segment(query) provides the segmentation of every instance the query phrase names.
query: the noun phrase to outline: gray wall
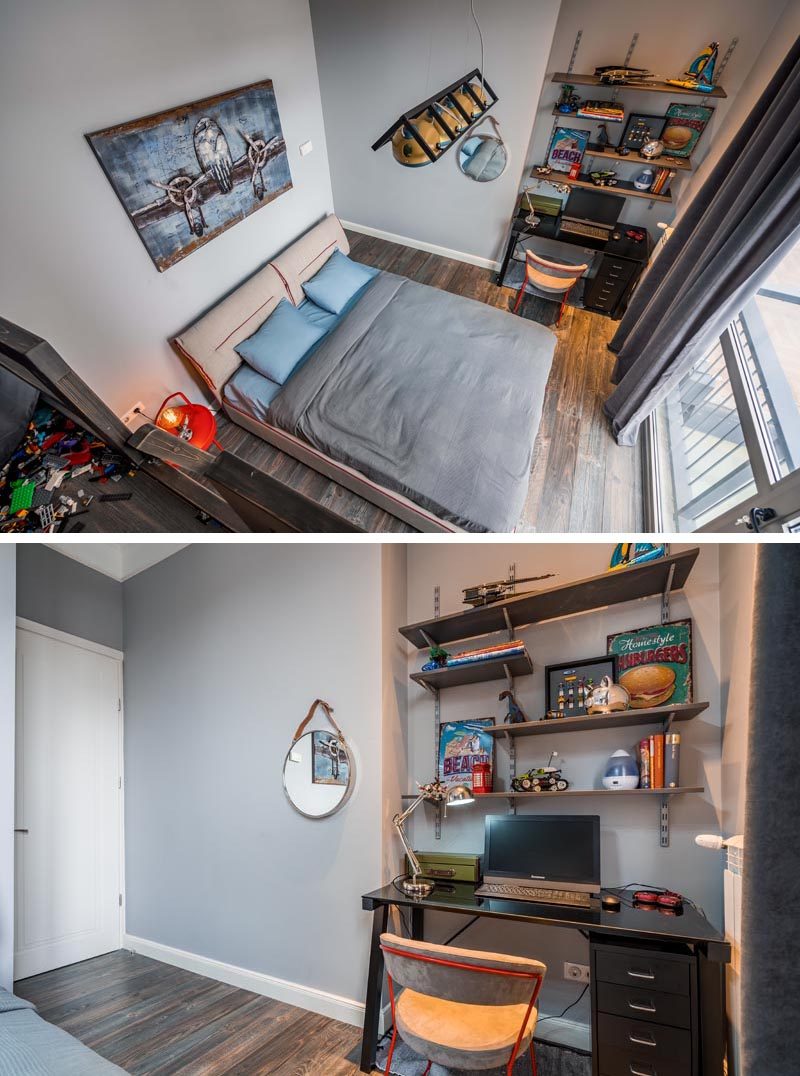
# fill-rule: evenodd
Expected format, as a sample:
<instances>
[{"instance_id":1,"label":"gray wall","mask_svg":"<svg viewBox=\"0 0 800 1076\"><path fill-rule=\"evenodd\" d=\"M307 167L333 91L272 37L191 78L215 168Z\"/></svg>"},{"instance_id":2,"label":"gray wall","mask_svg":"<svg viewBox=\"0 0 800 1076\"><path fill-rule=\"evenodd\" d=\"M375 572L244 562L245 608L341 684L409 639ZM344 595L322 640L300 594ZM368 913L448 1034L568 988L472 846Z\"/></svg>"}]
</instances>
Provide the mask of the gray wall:
<instances>
[{"instance_id":1,"label":"gray wall","mask_svg":"<svg viewBox=\"0 0 800 1076\"><path fill-rule=\"evenodd\" d=\"M358 899L381 879L381 549L375 545L305 545L299 542L281 545L193 545L125 583L125 707L127 929L130 934L360 1001L363 997L369 929ZM282 764L293 733L314 697L327 698L356 755L358 778L354 795L341 813L316 823L299 816L288 804L282 788Z\"/></svg>"},{"instance_id":2,"label":"gray wall","mask_svg":"<svg viewBox=\"0 0 800 1076\"><path fill-rule=\"evenodd\" d=\"M16 646L15 573L15 546L0 547L0 683L2 687L0 694L0 987L11 990L13 978L14 898L14 853L15 721L15 650Z\"/></svg>"},{"instance_id":3,"label":"gray wall","mask_svg":"<svg viewBox=\"0 0 800 1076\"><path fill-rule=\"evenodd\" d=\"M372 0L310 0L336 213L347 221L490 260L497 259L520 182L537 101L541 89L560 0L499 0L475 3L486 44L485 76L501 99L491 113L497 117L512 156L504 176L489 184L477 184L459 173L454 150L434 165L410 169L396 163L388 146L375 153L369 147L399 115L480 64L479 42L466 0L409 0L400 4L376 3ZM480 131L492 132L487 120Z\"/></svg>"},{"instance_id":4,"label":"gray wall","mask_svg":"<svg viewBox=\"0 0 800 1076\"><path fill-rule=\"evenodd\" d=\"M17 558L17 615L97 643L121 650L123 643L123 592L121 583L70 558L41 545L19 544Z\"/></svg>"},{"instance_id":5,"label":"gray wall","mask_svg":"<svg viewBox=\"0 0 800 1076\"><path fill-rule=\"evenodd\" d=\"M696 697L710 701L710 709L694 721L682 724L682 782L706 786L704 794L676 798L671 809L671 848L660 848L658 801L584 799L547 801L546 795L536 800L536 812L601 815L602 884L610 886L639 882L671 887L697 900L718 927L722 919L722 877L718 862L693 844L696 832L716 831L721 806L720 769L719 618L717 546L704 544L686 590L672 599L672 618L693 617ZM585 544L413 544L408 550L408 616L411 623L433 615L433 585L440 585L442 613L461 608L461 588L467 584L502 577L513 560L519 577L555 571L559 583L606 570L613 546L604 542ZM517 698L531 718L544 712L544 668L547 664L605 653L608 633L658 623L661 603L655 598L542 624L520 631L534 661L534 675L516 680ZM565 774L575 788L598 787L608 756L620 746L631 750L640 737L635 729L608 729L580 735L537 736L517 741L517 772L547 762L550 751L559 751ZM551 967L543 997L544 1011L554 1011L551 999L562 983L562 961L572 959L588 963L588 948L576 932L477 924L458 942L539 956ZM505 812L506 802L491 801L449 812L440 845L434 840L433 814L423 807L412 819L415 848L461 851L481 851L485 815ZM409 786L430 779L433 769L433 704L429 695L412 683L409 687ZM506 711L497 698L501 685L490 683L452 689L442 695L442 720L501 715ZM508 753L498 740L495 771L505 781L508 771ZM419 669L425 653L413 653L408 670ZM517 812L533 812L531 803L522 803ZM440 932L456 928L442 922Z\"/></svg>"},{"instance_id":6,"label":"gray wall","mask_svg":"<svg viewBox=\"0 0 800 1076\"><path fill-rule=\"evenodd\" d=\"M0 263L3 315L44 336L119 415L142 399L149 409L177 388L196 398L198 386L165 341L330 210L332 202L308 0L71 0L31 0L0 5L0 99L15 104L3 112L3 136L15 153L0 156L0 186L17 211L5 215ZM273 79L295 188L159 275L82 135L86 133L264 79ZM46 132L47 160L58 163L58 191L54 193L50 168L20 167L19 161L35 162L42 158L42 132ZM301 159L298 145L311 139L314 153Z\"/></svg>"}]
</instances>

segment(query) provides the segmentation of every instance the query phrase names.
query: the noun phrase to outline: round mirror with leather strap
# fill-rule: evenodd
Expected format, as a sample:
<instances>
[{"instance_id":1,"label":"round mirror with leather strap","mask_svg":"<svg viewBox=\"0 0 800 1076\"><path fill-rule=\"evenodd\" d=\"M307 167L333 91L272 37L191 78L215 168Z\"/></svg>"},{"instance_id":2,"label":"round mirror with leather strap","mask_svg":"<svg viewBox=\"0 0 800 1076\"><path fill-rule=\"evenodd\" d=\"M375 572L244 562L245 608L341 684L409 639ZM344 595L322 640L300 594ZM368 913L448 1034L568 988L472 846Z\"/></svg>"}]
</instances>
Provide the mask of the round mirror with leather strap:
<instances>
[{"instance_id":1,"label":"round mirror with leather strap","mask_svg":"<svg viewBox=\"0 0 800 1076\"><path fill-rule=\"evenodd\" d=\"M315 699L295 733L284 761L283 774L284 791L291 805L306 818L319 819L332 815L344 806L352 792L355 780L354 760L341 730L333 717L333 708L325 700ZM318 707L323 710L333 730L307 729Z\"/></svg>"}]
</instances>

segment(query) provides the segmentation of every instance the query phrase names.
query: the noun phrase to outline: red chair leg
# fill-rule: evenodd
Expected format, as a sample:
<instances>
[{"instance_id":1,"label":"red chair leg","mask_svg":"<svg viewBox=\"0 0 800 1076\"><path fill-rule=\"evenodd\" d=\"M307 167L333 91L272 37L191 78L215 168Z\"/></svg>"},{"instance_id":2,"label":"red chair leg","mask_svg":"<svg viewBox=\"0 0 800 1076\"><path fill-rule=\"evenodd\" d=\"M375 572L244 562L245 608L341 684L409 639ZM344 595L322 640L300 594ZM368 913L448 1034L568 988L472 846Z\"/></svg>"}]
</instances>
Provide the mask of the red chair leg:
<instances>
[{"instance_id":1,"label":"red chair leg","mask_svg":"<svg viewBox=\"0 0 800 1076\"><path fill-rule=\"evenodd\" d=\"M432 1061L429 1061L425 1070L424 1071L423 1076L428 1076L429 1073L432 1066Z\"/></svg>"},{"instance_id":2,"label":"red chair leg","mask_svg":"<svg viewBox=\"0 0 800 1076\"><path fill-rule=\"evenodd\" d=\"M530 1048L530 1056L532 1076L537 1076L537 1069L535 1057L534 1046L533 1041L531 1041Z\"/></svg>"},{"instance_id":3,"label":"red chair leg","mask_svg":"<svg viewBox=\"0 0 800 1076\"><path fill-rule=\"evenodd\" d=\"M561 304L559 312L555 325L558 327L561 321L566 304L572 288L569 288L564 294Z\"/></svg>"},{"instance_id":4,"label":"red chair leg","mask_svg":"<svg viewBox=\"0 0 800 1076\"><path fill-rule=\"evenodd\" d=\"M395 1047L397 1036L396 1028L393 1032L387 1057L385 1071L388 1075L391 1071L391 1064Z\"/></svg>"},{"instance_id":5,"label":"red chair leg","mask_svg":"<svg viewBox=\"0 0 800 1076\"><path fill-rule=\"evenodd\" d=\"M522 300L527 282L527 277L523 282L519 290L515 304L513 308L513 313L516 314L518 313Z\"/></svg>"}]
</instances>

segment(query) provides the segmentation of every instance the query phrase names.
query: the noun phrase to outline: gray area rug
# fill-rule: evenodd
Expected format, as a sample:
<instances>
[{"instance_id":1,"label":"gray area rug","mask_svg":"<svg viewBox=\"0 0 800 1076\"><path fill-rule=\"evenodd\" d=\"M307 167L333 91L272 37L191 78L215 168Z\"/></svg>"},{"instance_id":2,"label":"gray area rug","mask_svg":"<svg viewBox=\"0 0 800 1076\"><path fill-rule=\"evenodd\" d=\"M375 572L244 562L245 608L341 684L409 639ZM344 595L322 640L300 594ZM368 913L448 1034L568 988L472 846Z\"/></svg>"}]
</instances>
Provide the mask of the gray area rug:
<instances>
[{"instance_id":1,"label":"gray area rug","mask_svg":"<svg viewBox=\"0 0 800 1076\"><path fill-rule=\"evenodd\" d=\"M591 1056L564 1048L536 1043L535 1048L538 1076L591 1076ZM392 1063L391 1076L422 1076L428 1063L398 1039ZM477 1076L474 1072L450 1069L434 1064L430 1071L430 1076ZM512 1076L530 1076L530 1060L527 1052L518 1058ZM376 1066L382 1072L386 1072L385 1064L388 1053L388 1044L379 1049ZM505 1067L487 1071L479 1076L505 1076Z\"/></svg>"}]
</instances>

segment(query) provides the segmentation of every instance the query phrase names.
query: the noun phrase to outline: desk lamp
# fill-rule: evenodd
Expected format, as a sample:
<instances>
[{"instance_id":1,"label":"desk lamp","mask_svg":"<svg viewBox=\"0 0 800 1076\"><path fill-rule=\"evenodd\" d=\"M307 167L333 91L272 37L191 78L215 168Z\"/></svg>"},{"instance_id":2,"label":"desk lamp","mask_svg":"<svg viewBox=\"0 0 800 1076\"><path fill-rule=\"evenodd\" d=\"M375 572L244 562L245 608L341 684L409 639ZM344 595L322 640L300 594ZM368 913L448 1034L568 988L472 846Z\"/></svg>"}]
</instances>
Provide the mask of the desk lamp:
<instances>
[{"instance_id":1,"label":"desk lamp","mask_svg":"<svg viewBox=\"0 0 800 1076\"><path fill-rule=\"evenodd\" d=\"M433 883L419 879L421 867L405 833L404 823L424 800L439 804L444 803L446 816L447 805L453 806L464 805L474 802L473 792L465 785L461 784L448 788L439 781L435 780L429 784L418 786L421 792L405 811L394 816L393 822L407 854L411 868L411 878L406 877L401 884L406 895L417 897L427 897L434 889Z\"/></svg>"}]
</instances>

